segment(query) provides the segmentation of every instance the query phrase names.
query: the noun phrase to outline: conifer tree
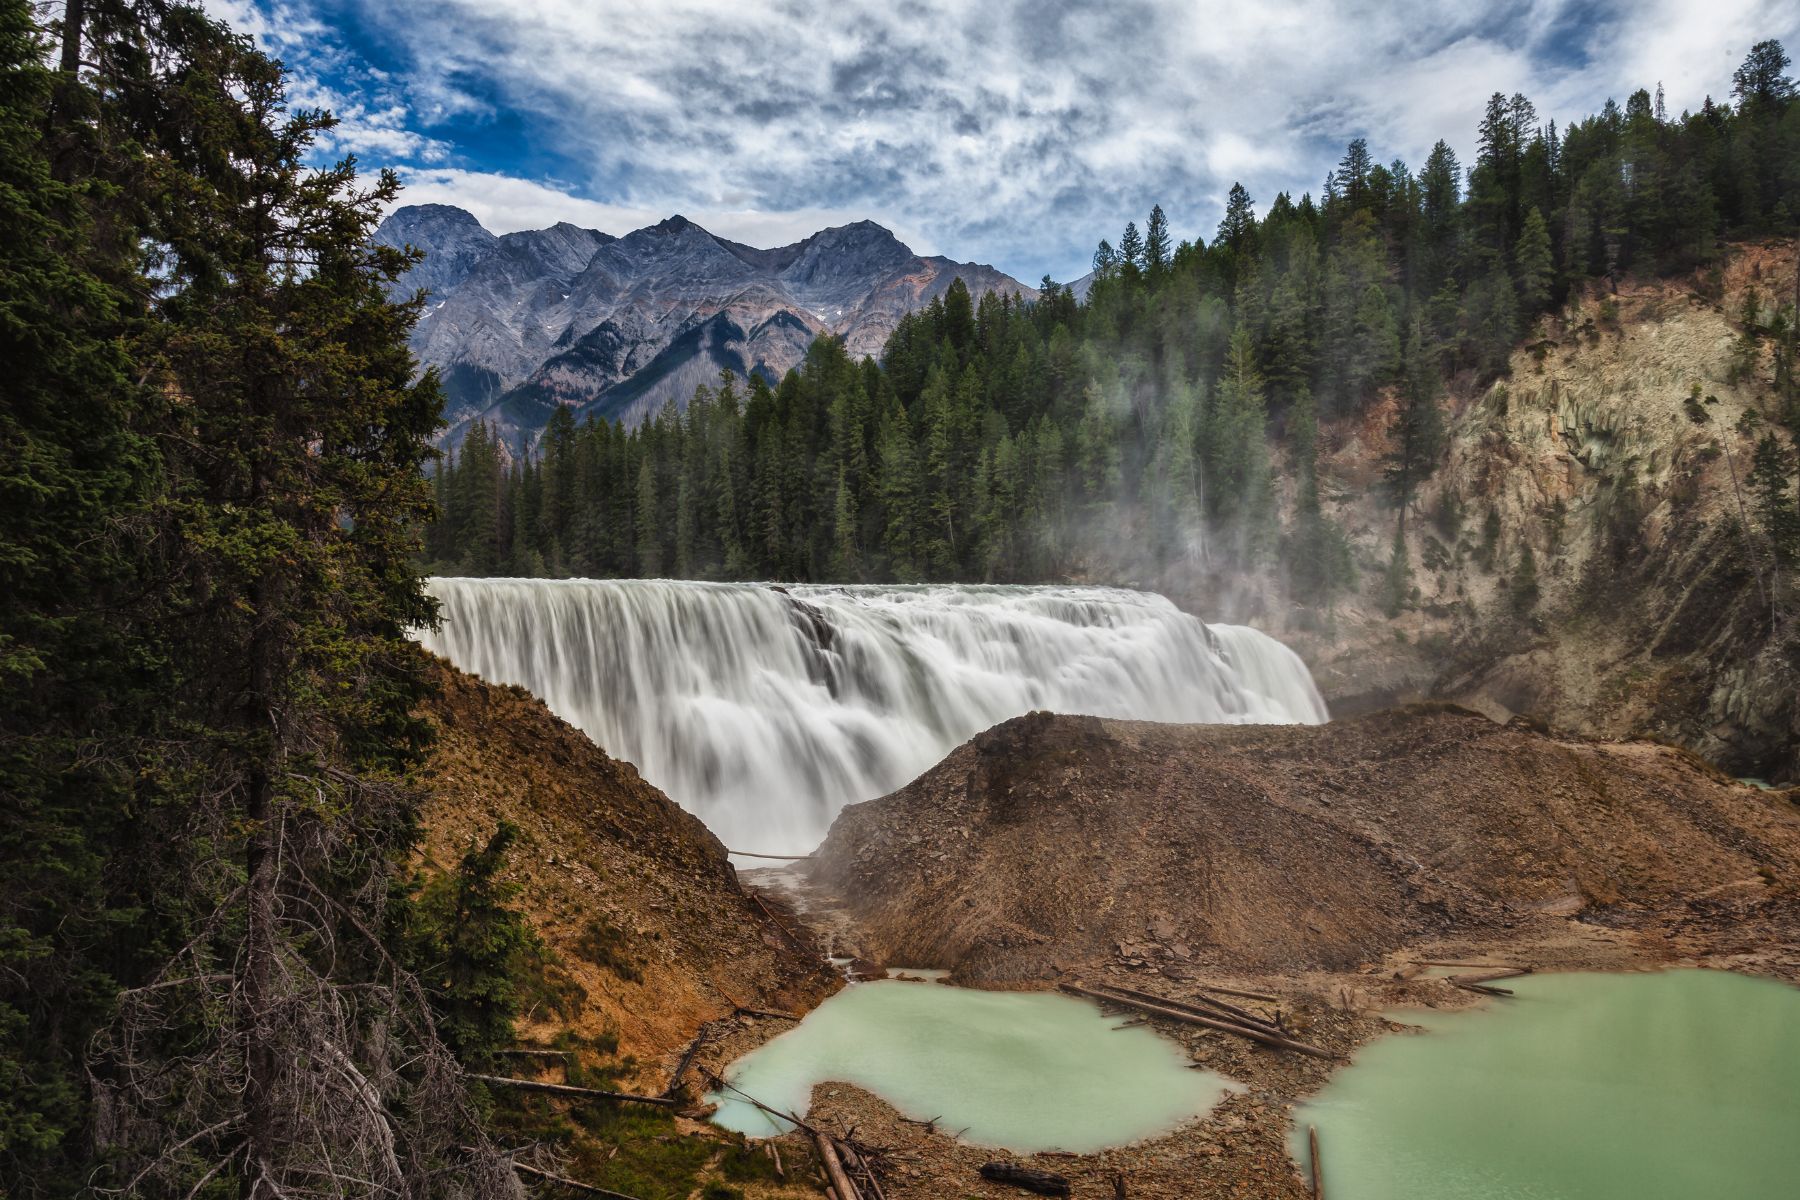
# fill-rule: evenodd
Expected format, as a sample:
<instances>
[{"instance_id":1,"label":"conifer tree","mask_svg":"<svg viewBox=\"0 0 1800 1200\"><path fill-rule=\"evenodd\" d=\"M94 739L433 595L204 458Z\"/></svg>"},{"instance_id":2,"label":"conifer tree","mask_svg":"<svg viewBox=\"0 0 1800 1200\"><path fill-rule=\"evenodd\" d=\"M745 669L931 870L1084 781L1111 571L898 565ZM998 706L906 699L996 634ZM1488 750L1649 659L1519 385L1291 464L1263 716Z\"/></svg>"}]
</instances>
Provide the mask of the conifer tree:
<instances>
[{"instance_id":1,"label":"conifer tree","mask_svg":"<svg viewBox=\"0 0 1800 1200\"><path fill-rule=\"evenodd\" d=\"M92 1131L103 1171L86 1182L150 1194L200 1195L212 1180L251 1199L296 1194L322 1177L366 1179L398 1196L447 1189L498 1197L511 1177L474 1121L420 985L391 957L393 869L411 847L415 800L402 781L424 734L412 712L421 692L419 659L404 633L435 618L414 566L432 489L424 474L442 402L434 378L415 379L407 341L418 307L388 301L388 290L414 259L369 240L398 186L391 174L361 184L352 165L307 166L326 114L289 110L280 65L192 8L93 1L69 7L66 37L83 48L65 96L93 117L78 126L107 144L68 169L118 174L87 177L115 235L154 256L119 342L144 386L132 417L157 445L155 517L141 535L160 557L140 581L158 594L160 733L154 755L132 756L133 832L156 860L118 859L125 874L155 872L156 914L134 938L160 961L119 993L109 1020L90 1042L85 1070L105 1120Z\"/></svg>"},{"instance_id":2,"label":"conifer tree","mask_svg":"<svg viewBox=\"0 0 1800 1200\"><path fill-rule=\"evenodd\" d=\"M1407 508L1415 497L1419 486L1433 473L1444 442L1443 418L1438 403L1439 378L1437 369L1424 348L1421 327L1415 322L1408 334L1402 359L1400 405L1390 432L1390 449L1384 460L1384 476L1399 513L1399 524L1403 530Z\"/></svg>"},{"instance_id":3,"label":"conifer tree","mask_svg":"<svg viewBox=\"0 0 1800 1200\"><path fill-rule=\"evenodd\" d=\"M1523 312L1534 316L1543 310L1549 299L1554 273L1548 230L1540 211L1533 207L1527 215L1515 253L1515 263L1519 279L1518 296L1519 305Z\"/></svg>"},{"instance_id":4,"label":"conifer tree","mask_svg":"<svg viewBox=\"0 0 1800 1200\"><path fill-rule=\"evenodd\" d=\"M1145 243L1134 221L1128 222L1121 240L1119 251L1121 265L1130 270L1141 271L1145 269Z\"/></svg>"},{"instance_id":5,"label":"conifer tree","mask_svg":"<svg viewBox=\"0 0 1800 1200\"><path fill-rule=\"evenodd\" d=\"M1164 213L1159 204L1152 207L1146 228L1143 251L1146 270L1154 277L1160 277L1169 265L1170 253L1170 238Z\"/></svg>"}]
</instances>

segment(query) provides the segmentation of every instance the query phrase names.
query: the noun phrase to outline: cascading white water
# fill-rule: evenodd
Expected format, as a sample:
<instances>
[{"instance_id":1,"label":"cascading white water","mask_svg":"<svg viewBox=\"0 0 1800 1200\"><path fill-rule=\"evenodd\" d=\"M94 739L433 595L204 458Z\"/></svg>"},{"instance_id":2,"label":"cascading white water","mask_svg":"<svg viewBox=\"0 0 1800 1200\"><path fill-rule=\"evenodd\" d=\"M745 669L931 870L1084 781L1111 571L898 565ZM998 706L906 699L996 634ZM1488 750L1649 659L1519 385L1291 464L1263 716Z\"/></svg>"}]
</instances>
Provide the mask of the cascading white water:
<instances>
[{"instance_id":1,"label":"cascading white water","mask_svg":"<svg viewBox=\"0 0 1800 1200\"><path fill-rule=\"evenodd\" d=\"M1161 596L1111 588L952 586L765 586L646 580L605 581L436 578L428 586L442 604L443 628L419 635L425 646L489 681L521 685L702 819L734 850L803 854L818 844L840 807L894 791L982 729L1032 710L1194 723L1320 723L1328 713L1306 667L1289 648L1251 628L1203 624Z\"/></svg>"}]
</instances>

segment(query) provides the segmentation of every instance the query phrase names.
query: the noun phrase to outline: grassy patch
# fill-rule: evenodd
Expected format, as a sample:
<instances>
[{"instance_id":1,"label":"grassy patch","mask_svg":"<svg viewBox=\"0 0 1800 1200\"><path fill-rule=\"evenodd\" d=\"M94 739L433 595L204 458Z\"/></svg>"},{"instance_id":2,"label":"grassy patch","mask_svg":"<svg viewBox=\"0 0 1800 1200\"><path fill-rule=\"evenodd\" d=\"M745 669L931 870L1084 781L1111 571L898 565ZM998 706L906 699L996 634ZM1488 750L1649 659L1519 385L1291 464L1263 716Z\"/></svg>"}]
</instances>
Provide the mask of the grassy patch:
<instances>
[{"instance_id":1,"label":"grassy patch","mask_svg":"<svg viewBox=\"0 0 1800 1200\"><path fill-rule=\"evenodd\" d=\"M594 965L610 971L621 979L632 982L641 982L642 973L626 951L627 935L602 917L595 917L584 929L575 945L576 952Z\"/></svg>"}]
</instances>

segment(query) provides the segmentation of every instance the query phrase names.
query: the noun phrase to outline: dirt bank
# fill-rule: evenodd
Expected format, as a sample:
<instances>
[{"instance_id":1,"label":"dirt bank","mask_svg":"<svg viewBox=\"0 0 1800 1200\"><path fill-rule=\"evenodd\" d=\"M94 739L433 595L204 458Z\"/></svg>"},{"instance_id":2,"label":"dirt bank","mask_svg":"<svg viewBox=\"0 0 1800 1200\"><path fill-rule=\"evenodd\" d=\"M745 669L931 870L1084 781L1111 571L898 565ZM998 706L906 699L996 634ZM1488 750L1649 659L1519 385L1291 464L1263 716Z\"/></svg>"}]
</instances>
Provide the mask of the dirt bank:
<instances>
[{"instance_id":1,"label":"dirt bank","mask_svg":"<svg viewBox=\"0 0 1800 1200\"><path fill-rule=\"evenodd\" d=\"M493 686L445 665L435 664L436 694L425 711L437 733L422 780L428 796L423 815L425 860L433 869L452 869L472 840L489 838L502 819L522 830L507 873L521 888L516 901L553 953L568 984L559 1004L540 1003L520 1030L525 1042L546 1042L567 1031L603 1044L616 1038L618 1054L633 1061L623 1082L661 1091L673 1061L704 1022L725 1016L738 1004L774 1009L808 1008L839 985L836 975L793 947L741 888L720 842L695 818L519 688Z\"/></svg>"},{"instance_id":2,"label":"dirt bank","mask_svg":"<svg viewBox=\"0 0 1800 1200\"><path fill-rule=\"evenodd\" d=\"M1645 743L1601 744L1554 738L1457 710L1420 706L1314 727L1175 726L1035 714L994 727L895 795L844 810L812 865L815 880L844 897L865 936L864 953L879 959L953 968L961 979L1002 984L1048 979L1102 957L1232 970L1351 969L1426 938L1520 933L1547 919L1634 923L1681 908L1698 892L1760 909L1792 905L1800 872L1800 810L1784 796L1732 783L1682 751Z\"/></svg>"}]
</instances>

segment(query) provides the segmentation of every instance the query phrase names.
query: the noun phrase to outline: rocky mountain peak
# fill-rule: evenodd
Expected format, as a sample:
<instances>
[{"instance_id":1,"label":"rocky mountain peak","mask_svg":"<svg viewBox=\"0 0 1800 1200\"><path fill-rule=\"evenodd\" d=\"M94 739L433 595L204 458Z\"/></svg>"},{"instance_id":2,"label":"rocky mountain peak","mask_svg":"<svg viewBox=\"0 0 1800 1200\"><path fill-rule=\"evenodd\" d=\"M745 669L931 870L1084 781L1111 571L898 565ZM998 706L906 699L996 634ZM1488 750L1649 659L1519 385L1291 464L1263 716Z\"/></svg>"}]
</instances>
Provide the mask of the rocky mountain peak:
<instances>
[{"instance_id":1,"label":"rocky mountain peak","mask_svg":"<svg viewBox=\"0 0 1800 1200\"><path fill-rule=\"evenodd\" d=\"M400 248L411 246L425 253L425 260L410 270L394 287L395 295L407 295L422 289L438 298L462 282L477 263L487 255L499 240L470 213L458 207L440 203L399 207L384 220L374 236L375 243Z\"/></svg>"},{"instance_id":2,"label":"rocky mountain peak","mask_svg":"<svg viewBox=\"0 0 1800 1200\"><path fill-rule=\"evenodd\" d=\"M899 317L939 296L960 276L977 296L996 290L1032 297L1035 292L989 267L918 256L887 228L869 219L829 228L788 246L765 250L719 238L680 213L618 237L569 223L494 236L465 211L444 204L398 208L382 225L375 240L423 249L427 259L402 282L401 295L425 286L435 301L414 333L413 347L423 364L437 367L445 383L448 444L456 444L472 419L487 421L514 449L527 450L556 406L575 405L581 414L633 422L673 399L679 406L723 369L775 379L797 364L818 332L841 334L854 355L878 353Z\"/></svg>"}]
</instances>

